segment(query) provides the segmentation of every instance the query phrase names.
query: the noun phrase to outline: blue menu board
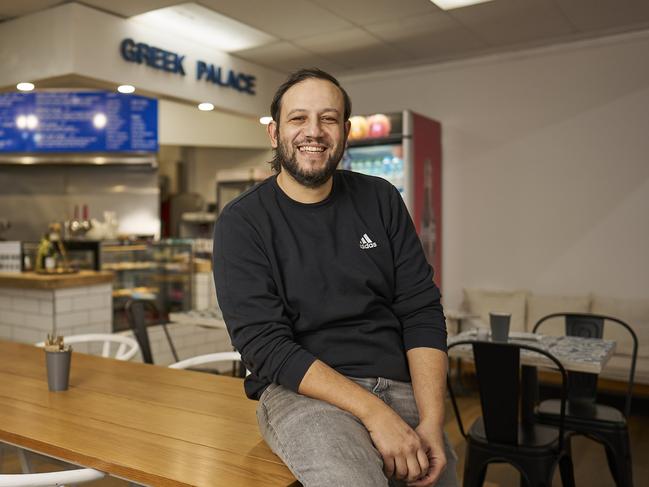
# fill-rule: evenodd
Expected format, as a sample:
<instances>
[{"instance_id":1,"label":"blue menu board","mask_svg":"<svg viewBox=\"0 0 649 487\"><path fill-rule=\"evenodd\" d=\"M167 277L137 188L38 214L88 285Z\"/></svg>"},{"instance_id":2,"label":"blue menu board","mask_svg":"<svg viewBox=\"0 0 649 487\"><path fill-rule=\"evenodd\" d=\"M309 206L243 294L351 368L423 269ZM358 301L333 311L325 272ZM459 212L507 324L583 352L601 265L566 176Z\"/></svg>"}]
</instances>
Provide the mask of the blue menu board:
<instances>
[{"instance_id":1,"label":"blue menu board","mask_svg":"<svg viewBox=\"0 0 649 487\"><path fill-rule=\"evenodd\" d=\"M45 153L50 152L156 152L158 148L158 121L157 100L141 96L106 92L38 92L0 94L0 152L18 153L27 152Z\"/></svg>"}]
</instances>

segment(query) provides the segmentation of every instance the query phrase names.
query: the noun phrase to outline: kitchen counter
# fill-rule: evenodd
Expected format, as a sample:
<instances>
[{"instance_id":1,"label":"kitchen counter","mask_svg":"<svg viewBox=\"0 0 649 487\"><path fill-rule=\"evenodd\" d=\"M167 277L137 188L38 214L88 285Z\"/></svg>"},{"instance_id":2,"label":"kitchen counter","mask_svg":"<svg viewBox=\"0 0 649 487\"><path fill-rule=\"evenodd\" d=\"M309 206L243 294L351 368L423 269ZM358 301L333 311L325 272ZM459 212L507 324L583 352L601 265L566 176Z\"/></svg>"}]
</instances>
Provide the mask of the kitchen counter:
<instances>
[{"instance_id":1,"label":"kitchen counter","mask_svg":"<svg viewBox=\"0 0 649 487\"><path fill-rule=\"evenodd\" d=\"M10 273L0 274L0 287L9 288L48 290L90 286L101 284L113 283L113 273L105 271L81 271L76 273L55 275L38 274L34 272Z\"/></svg>"}]
</instances>

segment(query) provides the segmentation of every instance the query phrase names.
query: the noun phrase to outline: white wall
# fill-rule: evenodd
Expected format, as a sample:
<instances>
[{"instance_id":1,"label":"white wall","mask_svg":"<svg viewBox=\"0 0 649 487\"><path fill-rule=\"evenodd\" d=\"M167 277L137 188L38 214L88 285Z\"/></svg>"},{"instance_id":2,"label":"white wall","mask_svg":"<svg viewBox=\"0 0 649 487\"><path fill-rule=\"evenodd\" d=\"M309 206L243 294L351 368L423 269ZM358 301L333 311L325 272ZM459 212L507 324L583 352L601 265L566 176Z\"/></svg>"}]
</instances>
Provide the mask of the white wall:
<instances>
[{"instance_id":1,"label":"white wall","mask_svg":"<svg viewBox=\"0 0 649 487\"><path fill-rule=\"evenodd\" d=\"M162 146L159 155L159 171L161 175L169 176L170 182L170 190L173 194L178 191L178 183L176 179L176 164L179 160L188 165L188 190L202 195L206 202L215 202L215 193L216 175L219 170L230 169L268 168L267 162L272 159L272 151L268 149L244 149L222 148L192 147Z\"/></svg>"},{"instance_id":2,"label":"white wall","mask_svg":"<svg viewBox=\"0 0 649 487\"><path fill-rule=\"evenodd\" d=\"M159 99L159 144L164 145L180 145L202 147L231 147L264 149L269 147L269 142L265 127L258 122L258 117L247 117L215 110L210 112L201 112L195 106L161 99Z\"/></svg>"},{"instance_id":3,"label":"white wall","mask_svg":"<svg viewBox=\"0 0 649 487\"><path fill-rule=\"evenodd\" d=\"M9 86L21 81L29 81L64 75L73 71L74 59L72 55L74 48L74 31L73 18L60 9L47 11L0 23L0 86Z\"/></svg>"},{"instance_id":4,"label":"white wall","mask_svg":"<svg viewBox=\"0 0 649 487\"><path fill-rule=\"evenodd\" d=\"M355 113L411 109L441 121L443 134L443 255L445 303L452 308L460 304L462 287L521 288L545 294L594 292L617 297L649 297L649 42L649 31L639 33L442 65L340 78L353 100Z\"/></svg>"},{"instance_id":5,"label":"white wall","mask_svg":"<svg viewBox=\"0 0 649 487\"><path fill-rule=\"evenodd\" d=\"M272 158L272 151L268 149L227 149L205 148L188 148L186 152L190 166L189 179L190 190L199 193L209 202L215 202L216 197L215 188L217 172L222 169L243 169L269 166L265 163Z\"/></svg>"}]
</instances>

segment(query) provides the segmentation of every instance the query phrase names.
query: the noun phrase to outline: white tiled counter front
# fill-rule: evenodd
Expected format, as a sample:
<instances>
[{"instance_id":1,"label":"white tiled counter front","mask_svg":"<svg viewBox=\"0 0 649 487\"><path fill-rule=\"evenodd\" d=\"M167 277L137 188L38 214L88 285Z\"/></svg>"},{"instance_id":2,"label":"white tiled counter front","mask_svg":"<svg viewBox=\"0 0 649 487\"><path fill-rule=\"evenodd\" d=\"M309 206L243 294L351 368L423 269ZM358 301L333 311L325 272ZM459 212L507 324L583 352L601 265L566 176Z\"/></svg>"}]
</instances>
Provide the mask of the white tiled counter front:
<instances>
[{"instance_id":1,"label":"white tiled counter front","mask_svg":"<svg viewBox=\"0 0 649 487\"><path fill-rule=\"evenodd\" d=\"M193 300L192 309L197 310L201 310L215 307L217 306L216 293L213 276L211 272L196 272L193 276L192 290Z\"/></svg>"},{"instance_id":2,"label":"white tiled counter front","mask_svg":"<svg viewBox=\"0 0 649 487\"><path fill-rule=\"evenodd\" d=\"M63 336L88 333L112 333L112 283L103 281L110 279L110 275L102 279L93 278L83 279L83 277L94 277L85 274L75 275L76 280L65 282L62 286L72 285L72 287L58 287L61 281L34 281L36 289L27 287L29 283L27 279L13 281L0 278L0 338L27 343L33 343L44 340L48 333L56 333ZM88 349L86 345L79 344L74 347L77 351L95 353L99 350ZM96 348L102 348L99 343Z\"/></svg>"}]
</instances>

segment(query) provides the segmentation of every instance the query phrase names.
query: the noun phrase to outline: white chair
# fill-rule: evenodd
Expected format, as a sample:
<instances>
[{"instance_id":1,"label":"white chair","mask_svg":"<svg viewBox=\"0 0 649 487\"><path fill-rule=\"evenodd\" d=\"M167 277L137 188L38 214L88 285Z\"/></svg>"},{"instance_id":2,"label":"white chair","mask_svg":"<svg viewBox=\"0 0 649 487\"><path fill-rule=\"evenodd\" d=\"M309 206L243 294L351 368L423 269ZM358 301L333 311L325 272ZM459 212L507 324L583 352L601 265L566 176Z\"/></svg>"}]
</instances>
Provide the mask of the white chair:
<instances>
[{"instance_id":1,"label":"white chair","mask_svg":"<svg viewBox=\"0 0 649 487\"><path fill-rule=\"evenodd\" d=\"M83 483L104 478L107 474L93 469L85 468L83 469L78 469L55 472L20 474L0 474L0 487L55 487L62 486L66 484L74 484Z\"/></svg>"},{"instance_id":2,"label":"white chair","mask_svg":"<svg viewBox=\"0 0 649 487\"><path fill-rule=\"evenodd\" d=\"M172 364L168 366L169 368L180 369L185 369L194 366L209 363L232 361L241 362L241 357L239 352L234 351L230 352L220 352L196 356ZM246 371L246 375L248 375L249 371Z\"/></svg>"},{"instance_id":3,"label":"white chair","mask_svg":"<svg viewBox=\"0 0 649 487\"><path fill-rule=\"evenodd\" d=\"M111 344L119 344L113 358L120 360L127 361L133 358L139 352L139 346L137 341L131 337L119 334L108 334L96 333L92 334L85 334L64 336L64 344L103 342L102 357L111 357ZM45 342L40 342L35 345L41 348L45 346Z\"/></svg>"}]
</instances>

